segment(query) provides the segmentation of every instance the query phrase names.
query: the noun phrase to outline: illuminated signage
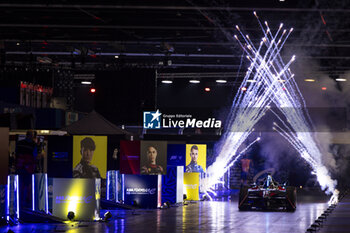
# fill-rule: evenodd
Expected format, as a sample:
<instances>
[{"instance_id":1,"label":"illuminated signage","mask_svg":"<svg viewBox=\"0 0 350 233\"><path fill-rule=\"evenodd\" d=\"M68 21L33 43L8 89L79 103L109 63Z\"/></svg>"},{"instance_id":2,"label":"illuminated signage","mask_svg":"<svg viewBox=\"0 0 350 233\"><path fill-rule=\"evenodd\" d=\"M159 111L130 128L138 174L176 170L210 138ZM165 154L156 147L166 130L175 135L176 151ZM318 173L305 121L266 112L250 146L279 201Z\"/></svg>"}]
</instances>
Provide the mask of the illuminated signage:
<instances>
[{"instance_id":1,"label":"illuminated signage","mask_svg":"<svg viewBox=\"0 0 350 233\"><path fill-rule=\"evenodd\" d=\"M126 193L127 195L134 194L139 194L154 195L156 192L156 188L128 188L126 189Z\"/></svg>"},{"instance_id":2,"label":"illuminated signage","mask_svg":"<svg viewBox=\"0 0 350 233\"><path fill-rule=\"evenodd\" d=\"M198 189L198 185L196 184L184 184L185 189Z\"/></svg>"},{"instance_id":3,"label":"illuminated signage","mask_svg":"<svg viewBox=\"0 0 350 233\"><path fill-rule=\"evenodd\" d=\"M161 175L125 175L125 187L124 191L125 195L125 203L129 205L136 205L142 208L156 208L160 206L161 194L161 181Z\"/></svg>"},{"instance_id":4,"label":"illuminated signage","mask_svg":"<svg viewBox=\"0 0 350 233\"><path fill-rule=\"evenodd\" d=\"M75 216L74 220L79 220L90 221L99 219L100 197L100 179L66 178L53 178L53 216L59 217L63 219L67 219L67 215L70 211L74 212Z\"/></svg>"},{"instance_id":5,"label":"illuminated signage","mask_svg":"<svg viewBox=\"0 0 350 233\"><path fill-rule=\"evenodd\" d=\"M56 196L55 203L56 201L56 204L68 203L72 201L76 202L77 203L83 203L88 204L93 200L93 196L70 196L66 195L68 196Z\"/></svg>"}]
</instances>

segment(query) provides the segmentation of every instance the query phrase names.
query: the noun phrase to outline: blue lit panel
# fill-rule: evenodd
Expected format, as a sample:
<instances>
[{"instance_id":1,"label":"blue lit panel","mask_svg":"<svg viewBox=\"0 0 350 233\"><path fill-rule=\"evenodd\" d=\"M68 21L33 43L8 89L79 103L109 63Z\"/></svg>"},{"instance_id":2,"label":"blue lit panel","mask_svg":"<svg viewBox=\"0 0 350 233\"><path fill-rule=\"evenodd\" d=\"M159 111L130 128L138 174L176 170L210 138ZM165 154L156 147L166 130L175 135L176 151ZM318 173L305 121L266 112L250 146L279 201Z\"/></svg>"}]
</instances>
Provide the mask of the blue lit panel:
<instances>
[{"instance_id":1,"label":"blue lit panel","mask_svg":"<svg viewBox=\"0 0 350 233\"><path fill-rule=\"evenodd\" d=\"M6 209L7 220L9 220L11 218L15 219L19 219L19 186L18 175L10 175L8 176L7 193L7 211Z\"/></svg>"},{"instance_id":2,"label":"blue lit panel","mask_svg":"<svg viewBox=\"0 0 350 233\"><path fill-rule=\"evenodd\" d=\"M48 185L47 178L47 174L45 173L35 173L37 174L32 174L32 210L35 211L42 211L46 213L48 213L48 194L47 189L48 191L47 183Z\"/></svg>"}]
</instances>

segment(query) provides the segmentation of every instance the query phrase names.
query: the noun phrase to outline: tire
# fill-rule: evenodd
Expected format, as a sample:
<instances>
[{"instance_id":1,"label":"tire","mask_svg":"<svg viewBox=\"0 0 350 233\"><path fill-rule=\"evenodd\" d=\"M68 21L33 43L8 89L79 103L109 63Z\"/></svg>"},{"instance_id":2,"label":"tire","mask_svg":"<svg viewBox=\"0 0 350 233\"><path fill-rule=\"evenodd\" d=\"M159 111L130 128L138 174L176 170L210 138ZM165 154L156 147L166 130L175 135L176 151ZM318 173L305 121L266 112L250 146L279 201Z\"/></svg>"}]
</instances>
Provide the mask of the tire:
<instances>
[{"instance_id":1,"label":"tire","mask_svg":"<svg viewBox=\"0 0 350 233\"><path fill-rule=\"evenodd\" d=\"M238 206L239 210L247 210L248 208L245 204L245 200L248 194L248 187L244 186L242 187L241 188L239 193L239 197Z\"/></svg>"},{"instance_id":2,"label":"tire","mask_svg":"<svg viewBox=\"0 0 350 233\"><path fill-rule=\"evenodd\" d=\"M297 199L297 195L296 188L294 187L287 187L286 194L286 210L292 212L294 212L296 209Z\"/></svg>"}]
</instances>

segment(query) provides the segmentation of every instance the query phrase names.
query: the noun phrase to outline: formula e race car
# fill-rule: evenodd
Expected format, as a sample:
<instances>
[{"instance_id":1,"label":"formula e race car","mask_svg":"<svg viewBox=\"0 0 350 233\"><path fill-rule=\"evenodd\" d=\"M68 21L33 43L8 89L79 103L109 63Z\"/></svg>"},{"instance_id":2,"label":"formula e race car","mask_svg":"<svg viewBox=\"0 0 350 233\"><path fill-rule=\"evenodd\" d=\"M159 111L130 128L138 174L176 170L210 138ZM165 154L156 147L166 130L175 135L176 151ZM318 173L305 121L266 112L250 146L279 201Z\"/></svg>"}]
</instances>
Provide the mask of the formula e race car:
<instances>
[{"instance_id":1,"label":"formula e race car","mask_svg":"<svg viewBox=\"0 0 350 233\"><path fill-rule=\"evenodd\" d=\"M240 210L257 209L270 210L274 209L275 210L283 209L289 211L295 211L296 207L296 187L288 187L285 185L280 185L274 180L270 174L269 174L262 183L261 185L255 185L255 184L250 187L243 186L240 190L238 206Z\"/></svg>"}]
</instances>

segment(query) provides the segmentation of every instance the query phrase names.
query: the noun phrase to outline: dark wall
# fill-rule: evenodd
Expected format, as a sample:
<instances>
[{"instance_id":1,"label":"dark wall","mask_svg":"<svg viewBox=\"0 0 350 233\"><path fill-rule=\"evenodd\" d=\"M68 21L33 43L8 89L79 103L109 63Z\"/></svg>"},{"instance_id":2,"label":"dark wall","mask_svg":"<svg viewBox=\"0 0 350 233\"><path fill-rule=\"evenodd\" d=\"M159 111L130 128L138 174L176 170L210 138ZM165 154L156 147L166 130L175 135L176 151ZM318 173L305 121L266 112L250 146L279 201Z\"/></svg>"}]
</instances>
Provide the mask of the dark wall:
<instances>
[{"instance_id":1,"label":"dark wall","mask_svg":"<svg viewBox=\"0 0 350 233\"><path fill-rule=\"evenodd\" d=\"M22 68L18 68L18 70L14 70L0 71L0 80L2 85L0 86L8 86L6 87L18 86L19 88L19 81L24 81L45 86L52 86L52 71L47 72L46 70L41 70L35 71L37 70L33 68L25 70Z\"/></svg>"},{"instance_id":2,"label":"dark wall","mask_svg":"<svg viewBox=\"0 0 350 233\"><path fill-rule=\"evenodd\" d=\"M72 164L73 138L70 136L48 136L48 145L47 166L48 176L58 178L72 178L72 169L73 171Z\"/></svg>"},{"instance_id":3,"label":"dark wall","mask_svg":"<svg viewBox=\"0 0 350 233\"><path fill-rule=\"evenodd\" d=\"M46 108L42 108L40 109L36 109L35 126L36 129L58 129L62 128L65 124L65 113L63 110L59 109Z\"/></svg>"},{"instance_id":4,"label":"dark wall","mask_svg":"<svg viewBox=\"0 0 350 233\"><path fill-rule=\"evenodd\" d=\"M95 109L110 121L116 124L142 125L142 112L145 110L154 110L155 98L155 70L130 69L111 72L100 72L96 73L95 85L96 89L95 98Z\"/></svg>"},{"instance_id":5,"label":"dark wall","mask_svg":"<svg viewBox=\"0 0 350 233\"><path fill-rule=\"evenodd\" d=\"M90 112L95 109L93 108L95 107L94 100L96 93L91 93L90 90L91 87L89 86L78 86L74 88L75 99L74 104L74 110L82 112Z\"/></svg>"},{"instance_id":6,"label":"dark wall","mask_svg":"<svg viewBox=\"0 0 350 233\"><path fill-rule=\"evenodd\" d=\"M0 131L0 157L1 161L0 166L0 185L6 185L7 183L7 179L9 168L9 128L2 128L1 126Z\"/></svg>"},{"instance_id":7,"label":"dark wall","mask_svg":"<svg viewBox=\"0 0 350 233\"><path fill-rule=\"evenodd\" d=\"M0 71L0 100L8 103L19 104L20 81L30 82L29 83L37 84L45 86L52 86L52 72L27 70L28 71L22 70L9 70L5 71Z\"/></svg>"},{"instance_id":8,"label":"dark wall","mask_svg":"<svg viewBox=\"0 0 350 233\"><path fill-rule=\"evenodd\" d=\"M200 119L205 119L213 117L224 121L232 103L233 98L238 88L232 84L219 84L215 83L215 79L201 79L201 83L197 84L193 84L189 83L190 78L188 79L174 79L172 84L165 84L158 80L157 85L157 108L160 109L162 113L173 114L177 113L192 114L193 117ZM206 87L210 88L209 92L204 91Z\"/></svg>"},{"instance_id":9,"label":"dark wall","mask_svg":"<svg viewBox=\"0 0 350 233\"><path fill-rule=\"evenodd\" d=\"M120 156L120 142L121 140L125 140L125 136L123 135L109 135L107 141L108 139L107 146L107 170L119 170ZM113 154L115 149L119 150L118 151L115 158L114 156L113 158Z\"/></svg>"},{"instance_id":10,"label":"dark wall","mask_svg":"<svg viewBox=\"0 0 350 233\"><path fill-rule=\"evenodd\" d=\"M20 90L19 84L14 84L14 86L8 87L0 87L0 100L6 102L6 103L19 104L20 100L20 94L19 96Z\"/></svg>"},{"instance_id":11,"label":"dark wall","mask_svg":"<svg viewBox=\"0 0 350 233\"><path fill-rule=\"evenodd\" d=\"M175 79L172 84L166 84L162 83L158 79L157 90L157 104L160 109L165 107L170 108L219 108L225 106L230 103L233 97L233 91L234 87L231 85L223 85L215 83L215 79L207 80L201 80L201 83L197 84L193 84L189 83L189 79ZM205 92L205 87L210 87L210 92Z\"/></svg>"}]
</instances>

